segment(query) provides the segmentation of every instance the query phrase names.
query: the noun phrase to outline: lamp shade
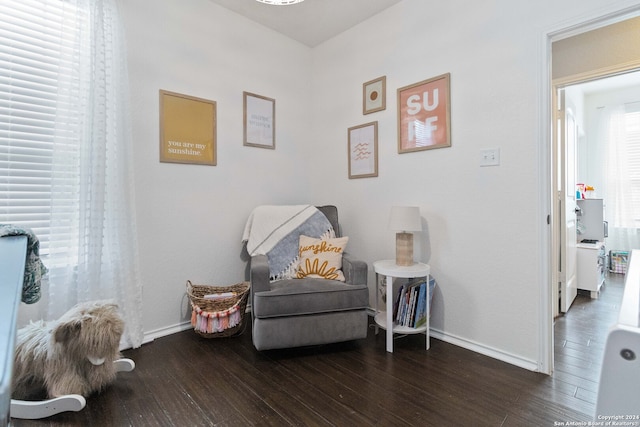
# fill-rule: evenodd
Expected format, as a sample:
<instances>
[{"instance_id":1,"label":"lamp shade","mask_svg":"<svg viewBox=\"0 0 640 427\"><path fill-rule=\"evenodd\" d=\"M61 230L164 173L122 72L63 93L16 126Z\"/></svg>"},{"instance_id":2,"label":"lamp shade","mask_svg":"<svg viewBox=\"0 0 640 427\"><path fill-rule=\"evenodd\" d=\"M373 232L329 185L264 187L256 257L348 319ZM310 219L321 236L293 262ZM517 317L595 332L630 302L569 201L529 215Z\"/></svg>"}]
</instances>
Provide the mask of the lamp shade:
<instances>
[{"instance_id":1,"label":"lamp shade","mask_svg":"<svg viewBox=\"0 0 640 427\"><path fill-rule=\"evenodd\" d=\"M405 232L414 231L421 231L422 229L419 207L403 206L392 206L389 224L389 229L396 231L401 231Z\"/></svg>"}]
</instances>

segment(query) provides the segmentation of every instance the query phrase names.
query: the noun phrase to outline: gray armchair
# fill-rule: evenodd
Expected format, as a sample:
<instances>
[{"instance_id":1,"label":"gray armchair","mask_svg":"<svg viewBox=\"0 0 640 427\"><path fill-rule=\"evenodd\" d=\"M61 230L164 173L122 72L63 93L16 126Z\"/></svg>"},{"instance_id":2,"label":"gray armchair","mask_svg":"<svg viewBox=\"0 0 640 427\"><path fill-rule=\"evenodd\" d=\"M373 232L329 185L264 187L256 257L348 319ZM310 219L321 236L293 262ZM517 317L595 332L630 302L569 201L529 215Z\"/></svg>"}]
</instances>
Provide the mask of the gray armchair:
<instances>
[{"instance_id":1,"label":"gray armchair","mask_svg":"<svg viewBox=\"0 0 640 427\"><path fill-rule=\"evenodd\" d=\"M251 256L250 268L252 315L252 337L254 346L259 350L296 347L347 341L366 337L368 328L367 311L369 295L367 285L368 264L355 258L344 252L342 261L346 282L316 278L286 279L270 282L268 259L266 255ZM318 208L327 218L332 225L337 237L341 237L336 206L323 206Z\"/></svg>"}]
</instances>

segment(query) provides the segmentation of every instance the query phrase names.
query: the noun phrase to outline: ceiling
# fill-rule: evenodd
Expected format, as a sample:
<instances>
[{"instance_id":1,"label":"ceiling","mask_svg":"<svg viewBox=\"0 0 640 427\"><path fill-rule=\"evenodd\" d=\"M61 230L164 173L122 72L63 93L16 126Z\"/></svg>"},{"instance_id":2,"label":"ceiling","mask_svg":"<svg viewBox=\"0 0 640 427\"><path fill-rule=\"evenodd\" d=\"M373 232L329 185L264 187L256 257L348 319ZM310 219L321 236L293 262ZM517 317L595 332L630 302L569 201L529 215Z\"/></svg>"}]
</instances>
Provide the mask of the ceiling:
<instances>
[{"instance_id":1,"label":"ceiling","mask_svg":"<svg viewBox=\"0 0 640 427\"><path fill-rule=\"evenodd\" d=\"M297 4L286 6L277 6L264 4L254 0L209 0L215 3L246 17L262 25L285 35L310 47L314 47L352 27L403 0L307 0Z\"/></svg>"},{"instance_id":2,"label":"ceiling","mask_svg":"<svg viewBox=\"0 0 640 427\"><path fill-rule=\"evenodd\" d=\"M588 94L596 92L600 92L609 90L613 90L635 86L640 86L640 71L635 71L613 76L594 80L589 82L577 84L577 86L581 89L583 93Z\"/></svg>"}]
</instances>

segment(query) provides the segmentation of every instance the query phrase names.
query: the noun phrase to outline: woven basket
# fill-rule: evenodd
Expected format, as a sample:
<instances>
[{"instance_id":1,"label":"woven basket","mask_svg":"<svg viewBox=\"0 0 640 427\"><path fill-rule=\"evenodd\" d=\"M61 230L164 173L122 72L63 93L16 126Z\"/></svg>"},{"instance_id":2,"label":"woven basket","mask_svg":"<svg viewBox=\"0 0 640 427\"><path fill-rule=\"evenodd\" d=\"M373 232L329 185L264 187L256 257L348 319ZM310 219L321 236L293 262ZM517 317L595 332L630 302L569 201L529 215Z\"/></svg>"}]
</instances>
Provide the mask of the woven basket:
<instances>
[{"instance_id":1,"label":"woven basket","mask_svg":"<svg viewBox=\"0 0 640 427\"><path fill-rule=\"evenodd\" d=\"M207 338L229 337L243 332L245 312L249 294L250 286L249 281L229 286L216 286L194 285L189 279L186 284L187 293L192 309L191 323L196 333ZM205 298L206 295L224 294L233 293L231 297L214 299Z\"/></svg>"}]
</instances>

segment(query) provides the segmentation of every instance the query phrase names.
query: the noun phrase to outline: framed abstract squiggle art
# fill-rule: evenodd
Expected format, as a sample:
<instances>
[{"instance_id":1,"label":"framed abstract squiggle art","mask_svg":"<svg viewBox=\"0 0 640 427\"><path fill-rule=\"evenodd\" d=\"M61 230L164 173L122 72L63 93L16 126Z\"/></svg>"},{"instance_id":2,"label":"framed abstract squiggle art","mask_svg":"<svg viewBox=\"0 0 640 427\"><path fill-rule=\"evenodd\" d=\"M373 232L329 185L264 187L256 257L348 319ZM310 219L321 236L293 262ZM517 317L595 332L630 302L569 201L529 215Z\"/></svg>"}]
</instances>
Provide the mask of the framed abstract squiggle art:
<instances>
[{"instance_id":1,"label":"framed abstract squiggle art","mask_svg":"<svg viewBox=\"0 0 640 427\"><path fill-rule=\"evenodd\" d=\"M349 179L357 178L374 177L378 177L378 121L368 123L352 127L348 129L348 169Z\"/></svg>"}]
</instances>

